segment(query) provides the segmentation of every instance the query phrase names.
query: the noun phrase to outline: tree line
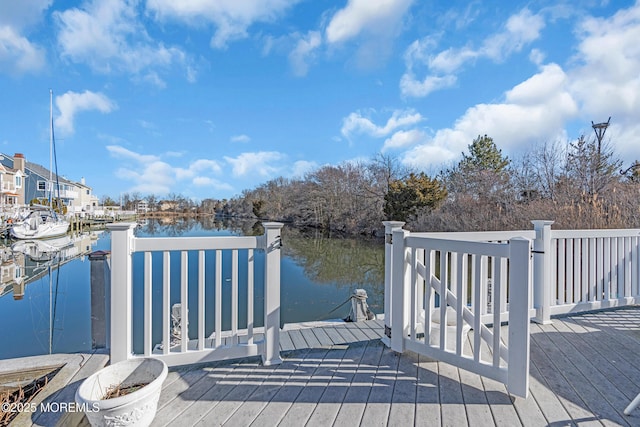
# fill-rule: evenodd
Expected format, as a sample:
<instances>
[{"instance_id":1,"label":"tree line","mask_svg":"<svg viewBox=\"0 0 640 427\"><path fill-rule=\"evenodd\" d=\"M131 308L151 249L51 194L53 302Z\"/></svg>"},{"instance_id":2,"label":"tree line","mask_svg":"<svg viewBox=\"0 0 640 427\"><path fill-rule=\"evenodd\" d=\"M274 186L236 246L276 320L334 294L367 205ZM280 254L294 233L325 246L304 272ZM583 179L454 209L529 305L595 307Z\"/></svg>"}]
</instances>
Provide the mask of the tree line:
<instances>
[{"instance_id":1,"label":"tree line","mask_svg":"<svg viewBox=\"0 0 640 427\"><path fill-rule=\"evenodd\" d=\"M470 143L461 160L431 176L404 165L396 157L380 154L365 162L349 162L321 167L298 179L280 177L264 183L230 200L207 199L197 205L176 195L170 197L183 203L187 208L221 215L287 222L301 229L314 229L349 235L380 235L383 220L398 220L407 222L407 229L425 231L464 231L530 229L532 219L554 220L554 228L565 229L594 228L624 228L640 226L640 165L637 161L623 174L623 161L616 157L611 145L581 136L570 144L546 143L533 148L516 160L506 157L490 136L480 135Z\"/></svg>"}]
</instances>

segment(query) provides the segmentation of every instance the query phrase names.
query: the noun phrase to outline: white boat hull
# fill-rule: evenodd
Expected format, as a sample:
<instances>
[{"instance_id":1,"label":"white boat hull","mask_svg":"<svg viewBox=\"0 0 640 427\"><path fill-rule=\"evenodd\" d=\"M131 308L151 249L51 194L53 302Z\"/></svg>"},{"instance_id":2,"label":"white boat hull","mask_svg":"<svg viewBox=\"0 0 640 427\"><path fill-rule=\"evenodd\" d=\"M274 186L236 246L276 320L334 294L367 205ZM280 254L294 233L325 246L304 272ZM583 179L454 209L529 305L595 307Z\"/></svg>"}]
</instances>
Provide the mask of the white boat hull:
<instances>
[{"instance_id":1,"label":"white boat hull","mask_svg":"<svg viewBox=\"0 0 640 427\"><path fill-rule=\"evenodd\" d=\"M55 218L49 215L44 215L34 212L21 223L13 225L10 230L11 236L17 239L48 239L66 234L69 228L69 223L67 220L60 218Z\"/></svg>"}]
</instances>

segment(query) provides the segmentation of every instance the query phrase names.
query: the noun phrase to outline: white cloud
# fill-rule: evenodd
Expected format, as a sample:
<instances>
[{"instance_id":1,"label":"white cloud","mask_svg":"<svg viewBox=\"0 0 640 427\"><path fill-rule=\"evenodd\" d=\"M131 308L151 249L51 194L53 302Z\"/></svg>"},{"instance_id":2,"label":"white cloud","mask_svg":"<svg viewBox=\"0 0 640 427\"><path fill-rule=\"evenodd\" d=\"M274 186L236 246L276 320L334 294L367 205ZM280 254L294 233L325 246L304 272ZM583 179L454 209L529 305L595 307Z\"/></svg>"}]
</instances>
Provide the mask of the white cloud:
<instances>
[{"instance_id":1,"label":"white cloud","mask_svg":"<svg viewBox=\"0 0 640 427\"><path fill-rule=\"evenodd\" d=\"M11 74L21 74L40 70L44 67L45 61L45 54L43 49L37 45L32 43L26 38L16 33L14 29L9 26L4 26L0 25L0 69Z\"/></svg>"},{"instance_id":2,"label":"white cloud","mask_svg":"<svg viewBox=\"0 0 640 427\"><path fill-rule=\"evenodd\" d=\"M380 0L376 1L364 0L349 0L346 7L335 13L328 25L326 29L326 38L329 43L340 43L351 39L359 35L364 32L375 33L394 31L409 8L413 0Z\"/></svg>"},{"instance_id":3,"label":"white cloud","mask_svg":"<svg viewBox=\"0 0 640 427\"><path fill-rule=\"evenodd\" d=\"M293 164L291 177L298 178L304 177L308 173L318 168L318 164L313 161L309 161L301 160L297 161Z\"/></svg>"},{"instance_id":4,"label":"white cloud","mask_svg":"<svg viewBox=\"0 0 640 427\"><path fill-rule=\"evenodd\" d=\"M413 110L395 110L384 126L379 126L373 123L371 119L363 116L361 112L355 112L344 118L341 133L345 138L350 139L355 134L363 134L375 137L383 137L388 135L399 128L416 124L423 120L422 116Z\"/></svg>"},{"instance_id":5,"label":"white cloud","mask_svg":"<svg viewBox=\"0 0 640 427\"><path fill-rule=\"evenodd\" d=\"M222 172L222 168L219 162L213 160L203 159L198 159L190 164L187 169L179 168L175 168L176 175L177 179L193 178L202 173L211 173L218 174Z\"/></svg>"},{"instance_id":6,"label":"white cloud","mask_svg":"<svg viewBox=\"0 0 640 427\"><path fill-rule=\"evenodd\" d=\"M508 153L514 153L532 144L548 141L566 140L568 133L566 126L578 120L583 123L589 136L593 135L588 125L591 121L600 122L611 116L611 125L606 134L616 154L628 162L638 157L637 136L640 132L638 113L640 109L640 50L637 45L640 38L640 2L633 6L620 10L610 17L604 18L582 17L575 32L578 42L575 56L568 61L565 69L554 63L543 64L544 53L533 48L528 58L539 67L539 72L505 92L502 102L479 104L468 108L452 127L438 130L433 137L405 152L403 159L405 163L420 167L437 166L457 158L478 135L487 134ZM499 61L538 37L544 24L540 17L525 11L511 18L504 33L512 35L513 39L505 37L489 37L477 51L478 55ZM406 51L408 68L421 64L429 66L429 60L436 57L428 53L433 46L432 40L426 39L420 43L415 43ZM445 68L445 61L438 64L442 70L455 70L454 61L448 62L451 68Z\"/></svg>"},{"instance_id":7,"label":"white cloud","mask_svg":"<svg viewBox=\"0 0 640 427\"><path fill-rule=\"evenodd\" d=\"M180 192L186 189L183 183L178 190L177 186L179 181L189 180L192 185L199 187L208 186L218 190L232 190L231 186L212 177L211 175L219 175L222 171L222 167L218 161L207 159L198 159L192 162L185 168L173 165L161 160L161 156L138 153L118 145L108 145L107 149L111 156L117 158L122 166L117 169L116 176L121 179L133 182L133 186L128 190L149 194L167 194L171 192ZM162 157L176 157L169 152L162 155Z\"/></svg>"},{"instance_id":8,"label":"white cloud","mask_svg":"<svg viewBox=\"0 0 640 427\"><path fill-rule=\"evenodd\" d=\"M458 119L453 127L438 130L433 138L407 152L404 157L405 163L420 167L436 166L458 157L477 136L486 134L492 137L498 146L506 150L517 150L540 141L551 140L564 133L563 127L566 122L576 117L578 113L578 106L570 92L568 78L562 69L557 64L550 64L545 66L535 75L506 92L504 102L491 104L479 104L470 108Z\"/></svg>"},{"instance_id":9,"label":"white cloud","mask_svg":"<svg viewBox=\"0 0 640 427\"><path fill-rule=\"evenodd\" d=\"M545 59L545 53L540 50L535 48L533 49L532 49L529 55L529 60L533 63L539 66L541 66L543 63Z\"/></svg>"},{"instance_id":10,"label":"white cloud","mask_svg":"<svg viewBox=\"0 0 640 427\"><path fill-rule=\"evenodd\" d=\"M530 10L526 8L508 18L506 25L505 30L486 39L479 51L479 55L498 61L511 54L520 51L526 45L539 38L541 30L544 28L545 24L543 17L538 14L532 14Z\"/></svg>"},{"instance_id":11,"label":"white cloud","mask_svg":"<svg viewBox=\"0 0 640 427\"><path fill-rule=\"evenodd\" d=\"M248 135L244 134L239 134L241 135L236 135L231 137L231 142L244 143L246 143L250 141L251 139Z\"/></svg>"},{"instance_id":12,"label":"white cloud","mask_svg":"<svg viewBox=\"0 0 640 427\"><path fill-rule=\"evenodd\" d=\"M637 45L640 38L640 3L630 9L621 11L608 20L592 18L585 21L580 29L581 41L578 48L579 52L575 59L580 63L572 72L574 82L573 87L588 113L603 115L607 112L615 114L631 110L638 111L640 106L638 91L640 80L640 50Z\"/></svg>"},{"instance_id":13,"label":"white cloud","mask_svg":"<svg viewBox=\"0 0 640 427\"><path fill-rule=\"evenodd\" d=\"M89 0L80 8L74 8L61 12L55 12L54 16L58 29L58 41L62 56L74 62L85 63L94 70L101 73L122 72L137 74L140 79L163 88L165 84L153 67L168 67L174 63L183 64L186 60L186 55L177 47L167 47L162 43L153 42L140 20L138 12L139 0L115 1Z\"/></svg>"},{"instance_id":14,"label":"white cloud","mask_svg":"<svg viewBox=\"0 0 640 427\"><path fill-rule=\"evenodd\" d=\"M284 159L284 154L272 151L263 151L259 152L249 152L243 153L234 158L232 157L224 156L224 158L232 167L232 171L233 175L238 177L245 176L249 174L255 174L261 177L268 177L277 173L282 168L269 164Z\"/></svg>"},{"instance_id":15,"label":"white cloud","mask_svg":"<svg viewBox=\"0 0 640 427\"><path fill-rule=\"evenodd\" d=\"M3 24L9 25L17 29L22 29L33 25L39 22L42 18L43 12L49 8L53 2L53 0L22 0L20 1L6 1L0 2L0 27Z\"/></svg>"},{"instance_id":16,"label":"white cloud","mask_svg":"<svg viewBox=\"0 0 640 427\"><path fill-rule=\"evenodd\" d=\"M574 67L566 72L570 78L570 89L580 104L584 121L605 122L610 115L612 124L607 134L614 139L616 151L623 156L638 157L638 111L640 111L640 44L640 2L631 7L620 10L610 18L588 18L583 21L577 31L579 42Z\"/></svg>"},{"instance_id":17,"label":"white cloud","mask_svg":"<svg viewBox=\"0 0 640 427\"><path fill-rule=\"evenodd\" d=\"M193 183L198 186L209 186L214 185L214 180L208 177L198 177L194 178Z\"/></svg>"},{"instance_id":18,"label":"white cloud","mask_svg":"<svg viewBox=\"0 0 640 427\"><path fill-rule=\"evenodd\" d=\"M154 13L158 19L175 19L191 24L198 25L204 22L215 24L216 29L211 41L211 46L215 48L225 48L230 41L245 38L249 27L256 22L273 22L300 0L245 0L241 1L233 0L147 0L146 8Z\"/></svg>"},{"instance_id":19,"label":"white cloud","mask_svg":"<svg viewBox=\"0 0 640 427\"><path fill-rule=\"evenodd\" d=\"M213 160L205 159L198 159L190 165L192 169L197 172L206 171L208 170L219 174L222 170L219 162Z\"/></svg>"},{"instance_id":20,"label":"white cloud","mask_svg":"<svg viewBox=\"0 0 640 427\"><path fill-rule=\"evenodd\" d=\"M433 53L437 44L436 40L431 36L413 42L407 49L404 55L406 70L400 81L400 88L402 96L419 97L425 97L434 91L453 86L457 80L455 75L467 62L483 58L487 58L497 62L503 60L510 55L523 49L528 44L539 38L545 23L541 14L534 14L526 8L509 17L503 30L484 39L480 47L474 48L469 45L458 48L452 47L437 53ZM423 79L416 77L417 68L426 67L427 73Z\"/></svg>"},{"instance_id":21,"label":"white cloud","mask_svg":"<svg viewBox=\"0 0 640 427\"><path fill-rule=\"evenodd\" d=\"M141 163L151 163L159 161L159 157L154 155L143 155L132 151L120 146L115 145L111 145L106 147L107 149L113 156L125 159L134 160Z\"/></svg>"},{"instance_id":22,"label":"white cloud","mask_svg":"<svg viewBox=\"0 0 640 427\"><path fill-rule=\"evenodd\" d=\"M28 28L38 23L42 19L44 11L50 7L52 0L25 0L18 2L8 1L0 2L0 72L18 75L28 72L35 72L41 70L45 64L45 52L44 48L29 40L25 34Z\"/></svg>"},{"instance_id":23,"label":"white cloud","mask_svg":"<svg viewBox=\"0 0 640 427\"><path fill-rule=\"evenodd\" d=\"M154 155L145 155L134 152L120 146L107 146L106 148L112 156L121 160L124 164L116 170L116 177L128 181L132 181L133 185L129 191L147 194L157 194L161 195L170 193L175 183L175 174L172 167L168 163L161 161L159 157Z\"/></svg>"},{"instance_id":24,"label":"white cloud","mask_svg":"<svg viewBox=\"0 0 640 427\"><path fill-rule=\"evenodd\" d=\"M88 90L82 93L78 93L70 91L60 96L56 96L55 101L56 105L60 112L60 116L55 121L56 128L67 134L73 134L74 130L74 120L77 113L84 111L98 110L102 113L109 113L118 107L108 97L101 93L95 93Z\"/></svg>"},{"instance_id":25,"label":"white cloud","mask_svg":"<svg viewBox=\"0 0 640 427\"><path fill-rule=\"evenodd\" d=\"M460 49L452 48L447 49L429 58L428 63L429 69L434 72L449 73L455 73L463 64L480 56L480 53L468 47L465 47Z\"/></svg>"},{"instance_id":26,"label":"white cloud","mask_svg":"<svg viewBox=\"0 0 640 427\"><path fill-rule=\"evenodd\" d=\"M482 3L472 1L467 4L465 9L452 8L439 15L437 22L439 28L448 28L453 27L457 30L464 29L477 19L483 7Z\"/></svg>"},{"instance_id":27,"label":"white cloud","mask_svg":"<svg viewBox=\"0 0 640 427\"><path fill-rule=\"evenodd\" d=\"M394 53L393 44L394 40L402 31L405 18L414 0L349 0L344 8L337 11L331 18L325 29L325 40L330 47L340 47L355 40L356 52L350 55L350 61L360 68L368 69L378 67Z\"/></svg>"},{"instance_id":28,"label":"white cloud","mask_svg":"<svg viewBox=\"0 0 640 427\"><path fill-rule=\"evenodd\" d=\"M417 129L411 129L409 130L401 130L393 134L390 138L386 139L383 146L381 151L384 152L391 149L395 149L407 147L418 143L423 142L428 138L424 131Z\"/></svg>"},{"instance_id":29,"label":"white cloud","mask_svg":"<svg viewBox=\"0 0 640 427\"><path fill-rule=\"evenodd\" d=\"M328 24L322 25L316 30L310 30L305 33L295 31L287 35L275 37L268 35L262 37L263 45L262 53L267 56L272 52L283 53L287 55L294 75L303 76L307 74L310 67L321 53L327 53L327 47L341 46L347 42L357 38L356 51L350 58L357 65L364 68L376 67L393 52L392 41L400 32L404 18L414 0L348 0L347 5L330 16ZM323 22L327 14L321 18Z\"/></svg>"},{"instance_id":30,"label":"white cloud","mask_svg":"<svg viewBox=\"0 0 640 427\"><path fill-rule=\"evenodd\" d=\"M415 147L405 153L402 158L402 162L407 165L419 168L426 169L433 166L437 167L448 163L455 159L459 156L460 152L454 152L448 147L444 147L436 145L423 144Z\"/></svg>"},{"instance_id":31,"label":"white cloud","mask_svg":"<svg viewBox=\"0 0 640 427\"><path fill-rule=\"evenodd\" d=\"M215 190L228 191L232 191L233 187L230 185L209 177L195 177L192 182L194 186L201 187L208 187Z\"/></svg>"},{"instance_id":32,"label":"white cloud","mask_svg":"<svg viewBox=\"0 0 640 427\"><path fill-rule=\"evenodd\" d=\"M425 97L434 91L454 86L458 79L453 75L439 76L428 75L421 81L417 80L413 73L406 73L401 77L400 86L401 92L403 96L406 95L414 97Z\"/></svg>"},{"instance_id":33,"label":"white cloud","mask_svg":"<svg viewBox=\"0 0 640 427\"><path fill-rule=\"evenodd\" d=\"M292 67L293 71L296 76L303 76L307 74L309 66L308 62L314 58L314 51L320 47L322 41L321 34L317 31L309 31L306 36L299 36L299 37L294 49L289 53L289 60Z\"/></svg>"}]
</instances>

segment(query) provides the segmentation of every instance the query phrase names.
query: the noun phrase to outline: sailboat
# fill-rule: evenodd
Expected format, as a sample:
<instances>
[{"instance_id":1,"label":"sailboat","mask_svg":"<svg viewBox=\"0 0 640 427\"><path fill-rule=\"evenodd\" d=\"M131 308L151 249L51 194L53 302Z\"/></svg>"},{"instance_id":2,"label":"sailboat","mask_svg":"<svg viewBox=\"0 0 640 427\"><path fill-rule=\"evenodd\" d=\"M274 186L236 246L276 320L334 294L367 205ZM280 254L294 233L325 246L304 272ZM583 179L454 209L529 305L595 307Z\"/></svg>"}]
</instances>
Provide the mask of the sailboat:
<instances>
[{"instance_id":1,"label":"sailboat","mask_svg":"<svg viewBox=\"0 0 640 427\"><path fill-rule=\"evenodd\" d=\"M51 186L53 185L53 162L55 145L53 126L52 92L50 89L50 158L49 181L49 201L48 206L42 205L33 205L28 215L21 221L13 225L10 230L11 236L17 239L44 239L56 237L66 234L69 228L69 221L64 218L53 209L53 203ZM56 185L59 201L59 185ZM59 202L57 207L62 208ZM56 180L58 175L56 174Z\"/></svg>"}]
</instances>

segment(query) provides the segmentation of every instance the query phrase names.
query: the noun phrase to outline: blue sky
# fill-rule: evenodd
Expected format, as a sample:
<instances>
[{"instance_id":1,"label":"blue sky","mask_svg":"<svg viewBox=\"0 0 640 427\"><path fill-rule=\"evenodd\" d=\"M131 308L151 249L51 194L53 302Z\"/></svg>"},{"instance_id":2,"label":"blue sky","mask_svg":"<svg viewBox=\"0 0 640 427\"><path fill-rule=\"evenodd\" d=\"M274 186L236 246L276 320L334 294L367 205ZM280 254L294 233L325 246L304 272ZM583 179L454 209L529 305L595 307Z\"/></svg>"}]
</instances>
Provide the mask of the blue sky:
<instances>
[{"instance_id":1,"label":"blue sky","mask_svg":"<svg viewBox=\"0 0 640 427\"><path fill-rule=\"evenodd\" d=\"M582 133L592 136L591 122L612 120L606 135L617 155L629 164L640 156L640 1L505 1L317 0L97 0L81 1L23 0L0 1L0 151L9 154L21 151L29 161L49 165L49 92L52 88L59 172L71 180L86 179L96 195L117 198L122 192L162 195L177 193L195 199L228 198L277 176L298 177L322 165L369 159L380 152L398 157L406 164L433 174L457 159L477 135L488 134L509 157L516 158L539 143L573 140Z\"/></svg>"}]
</instances>

